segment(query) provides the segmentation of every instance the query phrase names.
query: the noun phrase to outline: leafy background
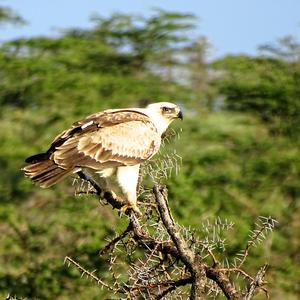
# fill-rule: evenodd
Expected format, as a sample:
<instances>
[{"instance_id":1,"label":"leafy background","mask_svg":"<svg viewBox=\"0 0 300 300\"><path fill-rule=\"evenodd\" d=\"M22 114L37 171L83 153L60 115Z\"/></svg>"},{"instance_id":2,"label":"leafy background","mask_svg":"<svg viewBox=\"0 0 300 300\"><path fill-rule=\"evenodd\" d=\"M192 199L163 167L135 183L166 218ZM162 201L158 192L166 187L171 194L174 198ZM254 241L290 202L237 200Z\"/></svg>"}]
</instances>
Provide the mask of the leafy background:
<instances>
[{"instance_id":1,"label":"leafy background","mask_svg":"<svg viewBox=\"0 0 300 300\"><path fill-rule=\"evenodd\" d=\"M235 227L228 237L226 255L231 259L247 243L248 233L259 215L270 215L279 221L277 228L252 254L248 261L247 270L251 275L264 262L270 263L267 279L272 299L298 299L300 295L299 268L300 226L299 185L300 161L299 140L300 118L300 44L292 37L284 37L273 44L261 46L261 55L254 57L244 56L228 56L208 62L206 56L209 45L205 37L191 37L188 33L195 25L194 15L157 10L149 17L115 14L107 18L95 17L93 29L69 29L56 38L44 37L14 40L0 44L0 169L0 297L5 298L8 293L29 299L92 299L107 298L108 294L93 283L81 278L79 272L62 264L66 255L74 257L88 269L95 269L102 278L109 276L105 261L97 255L106 240L124 229L126 222L107 206L100 206L96 198L89 196L75 197L71 179L52 188L43 190L33 185L20 171L27 156L45 150L55 135L75 121L89 114L106 108L140 106L157 101L169 101L179 103L185 111L185 121L172 126L181 135L165 147L172 155L173 147L182 159L180 171L165 181L169 189L170 205L179 224L199 228L203 222L219 217L235 223ZM8 9L0 7L0 22L23 22L21 18Z\"/></svg>"}]
</instances>

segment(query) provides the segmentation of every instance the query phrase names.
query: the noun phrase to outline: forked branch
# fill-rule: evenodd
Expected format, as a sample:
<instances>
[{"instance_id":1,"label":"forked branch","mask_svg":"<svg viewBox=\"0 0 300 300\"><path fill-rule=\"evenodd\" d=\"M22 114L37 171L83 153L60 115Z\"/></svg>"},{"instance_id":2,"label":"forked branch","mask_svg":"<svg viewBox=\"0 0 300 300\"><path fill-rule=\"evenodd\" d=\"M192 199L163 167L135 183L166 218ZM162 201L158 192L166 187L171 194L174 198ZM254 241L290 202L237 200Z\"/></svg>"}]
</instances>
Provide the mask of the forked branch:
<instances>
[{"instance_id":1,"label":"forked branch","mask_svg":"<svg viewBox=\"0 0 300 300\"><path fill-rule=\"evenodd\" d=\"M226 298L234 300L244 299L248 300L252 298L257 288L266 291L262 286L265 282L263 280L266 268L261 269L255 278L249 275L239 267L233 268L226 268L220 264L212 249L203 242L196 239L192 243L190 238L182 234L182 229L173 219L168 203L167 189L162 186L154 186L153 192L156 205L159 215L154 229L162 235L153 234L149 227L149 223L143 219L139 219L130 208L125 213L129 220L127 228L120 234L109 242L98 254L103 255L111 255L112 266L117 258L111 254L118 245L125 245L131 241L144 252L144 260L139 260L131 266L131 272L127 282L119 282L113 270L112 275L115 284L110 285L103 281L92 272L88 271L71 258L66 256L66 263L74 265L84 275L88 276L102 286L114 293L126 295L132 299L142 296L146 299L161 299L174 292L184 285L191 285L190 294L190 299L202 299L208 284L213 281ZM104 198L114 209L121 209L125 203L122 199L115 199L111 193L104 193L95 181L85 173L80 172L79 176L90 183L98 195ZM249 283L247 291L243 292L236 289L230 278L230 273L241 273ZM192 247L193 243L205 251L205 255L198 254L202 251L197 251ZM209 264L205 259L207 256L211 257Z\"/></svg>"}]
</instances>

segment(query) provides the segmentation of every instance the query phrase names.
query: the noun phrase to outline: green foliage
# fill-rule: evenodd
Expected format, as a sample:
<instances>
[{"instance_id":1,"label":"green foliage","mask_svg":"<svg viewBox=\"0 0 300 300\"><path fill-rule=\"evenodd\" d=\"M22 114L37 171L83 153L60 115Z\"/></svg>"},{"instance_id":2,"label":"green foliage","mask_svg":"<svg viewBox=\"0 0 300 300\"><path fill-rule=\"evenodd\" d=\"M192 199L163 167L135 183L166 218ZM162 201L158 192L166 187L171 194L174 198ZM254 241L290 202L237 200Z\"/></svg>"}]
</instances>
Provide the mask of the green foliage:
<instances>
[{"instance_id":1,"label":"green foliage","mask_svg":"<svg viewBox=\"0 0 300 300\"><path fill-rule=\"evenodd\" d=\"M219 216L237 224L228 239L228 255L232 261L238 249L244 248L249 230L259 215L271 215L279 221L278 230L249 257L249 273L267 260L272 264L269 279L272 296L284 295L280 298L297 299L299 294L297 260L299 256L299 176L300 172L299 149L299 60L289 61L280 57L227 57L212 64L216 71L212 72L204 59L206 41L188 39L187 30L193 28L194 16L158 11L152 16L147 18L116 14L109 18L95 18L95 27L90 30L73 29L61 34L59 38L42 38L22 39L2 44L0 50L0 166L1 170L0 185L0 297L6 297L8 293L31 299L96 299L107 297L106 293L90 282L80 278L79 273L62 265L65 255L72 256L90 270L96 269L102 278L108 276L107 264L98 257L98 252L107 238L124 229L126 222L107 206L99 206L95 197L73 197L72 179L50 189L42 190L24 178L20 169L26 156L45 150L56 134L78 119L105 108L143 105L150 101L171 101L181 103L186 111L185 120L176 126L183 128L179 139L166 146L166 151L174 147L183 160L180 172L168 179L170 205L180 224L198 228L205 221ZM210 101L217 103L221 96L226 96L225 107L219 106L217 111ZM209 74L217 75L218 80L212 81Z\"/></svg>"},{"instance_id":2,"label":"green foliage","mask_svg":"<svg viewBox=\"0 0 300 300\"><path fill-rule=\"evenodd\" d=\"M115 14L106 19L101 17L94 16L93 19L96 23L96 29L95 33L100 39L122 51L123 50L130 53L134 59L134 64L137 69L145 68L147 64L151 63L156 65L159 64L161 68L164 65L171 65L175 63L175 58L173 54L179 51L181 46L180 43L188 41L188 39L183 33L195 27L193 22L195 18L192 14L173 13L157 9L155 14L151 17L147 18L140 16L136 16L120 14Z\"/></svg>"},{"instance_id":3,"label":"green foliage","mask_svg":"<svg viewBox=\"0 0 300 300\"><path fill-rule=\"evenodd\" d=\"M56 41L35 40L13 42L4 46L6 48L2 55L0 63L1 69L1 76L6 79L1 82L1 103L21 107L31 107L35 109L41 106L56 107L59 102L59 109L68 109L70 100L78 111L82 111L87 101L97 109L105 107L105 102L109 100L114 105L127 105L143 97L143 93L146 89L148 97L156 97L164 93L154 88L158 79L150 74L140 78L130 69L130 65L126 64L127 55L115 53L113 49L94 40L86 40L66 37L68 38ZM23 57L22 52L26 52L30 55ZM35 47L35 44L40 42L39 47ZM71 99L66 101L66 96ZM165 89L169 86L167 82Z\"/></svg>"},{"instance_id":4,"label":"green foliage","mask_svg":"<svg viewBox=\"0 0 300 300\"><path fill-rule=\"evenodd\" d=\"M26 23L24 19L19 15L14 12L14 11L7 7L0 6L0 26L6 23L10 23L18 25L23 25Z\"/></svg>"},{"instance_id":5,"label":"green foliage","mask_svg":"<svg viewBox=\"0 0 300 300\"><path fill-rule=\"evenodd\" d=\"M226 107L231 110L254 112L262 118L262 120L269 124L273 131L293 135L298 135L300 126L299 110L300 108L300 92L299 88L300 68L299 61L288 61L273 57L264 57L230 56L213 63L214 67L218 70L226 73L217 80L216 84L219 88L221 93L226 96Z\"/></svg>"}]
</instances>

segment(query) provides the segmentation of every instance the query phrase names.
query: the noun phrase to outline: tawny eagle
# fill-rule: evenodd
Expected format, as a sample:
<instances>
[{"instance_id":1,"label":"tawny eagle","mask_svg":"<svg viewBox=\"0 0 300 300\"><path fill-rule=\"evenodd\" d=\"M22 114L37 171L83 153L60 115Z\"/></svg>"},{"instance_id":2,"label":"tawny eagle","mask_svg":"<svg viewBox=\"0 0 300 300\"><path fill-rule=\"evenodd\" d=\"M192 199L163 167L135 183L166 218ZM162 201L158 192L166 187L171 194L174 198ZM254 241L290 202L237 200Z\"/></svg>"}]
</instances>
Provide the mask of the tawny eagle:
<instances>
[{"instance_id":1,"label":"tawny eagle","mask_svg":"<svg viewBox=\"0 0 300 300\"><path fill-rule=\"evenodd\" d=\"M144 108L109 109L89 116L75 123L68 129L64 131L55 138L47 152L34 155L26 159L28 165L23 168L25 175L44 188L51 186L72 174L82 171L100 175L99 182L102 189L117 195L112 186L113 178L128 204L133 210L139 213L137 205L137 188L140 164L149 159L159 151L162 135L174 119L183 117L179 107L173 103L161 102L151 104Z\"/></svg>"}]
</instances>

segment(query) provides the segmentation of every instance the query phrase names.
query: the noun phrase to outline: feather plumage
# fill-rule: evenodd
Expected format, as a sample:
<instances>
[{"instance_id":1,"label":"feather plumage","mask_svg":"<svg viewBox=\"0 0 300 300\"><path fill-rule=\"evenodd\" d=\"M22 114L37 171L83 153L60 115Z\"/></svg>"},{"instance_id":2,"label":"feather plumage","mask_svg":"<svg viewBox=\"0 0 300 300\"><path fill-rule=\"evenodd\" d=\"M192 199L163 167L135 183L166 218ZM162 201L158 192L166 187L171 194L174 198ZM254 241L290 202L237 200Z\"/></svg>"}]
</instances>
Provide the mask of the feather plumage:
<instances>
[{"instance_id":1,"label":"feather plumage","mask_svg":"<svg viewBox=\"0 0 300 300\"><path fill-rule=\"evenodd\" d=\"M138 108L126 109L116 109L108 110L91 115L75 123L68 129L64 131L55 138L51 144L47 152L35 155L26 159L28 165L23 168L25 174L42 187L48 187L62 180L72 173L75 173L82 169L90 169L101 174L101 171L111 168L117 168L116 172L114 171L122 182L119 183L123 190L126 190L128 201L132 203L136 201L136 188L140 162L141 163L152 157L159 149L161 142L161 136L173 119L182 117L180 109L175 105L171 103L154 103L143 109ZM128 180L129 191L126 187ZM129 177L125 178L128 171ZM134 178L132 183L130 178Z\"/></svg>"}]
</instances>

